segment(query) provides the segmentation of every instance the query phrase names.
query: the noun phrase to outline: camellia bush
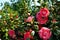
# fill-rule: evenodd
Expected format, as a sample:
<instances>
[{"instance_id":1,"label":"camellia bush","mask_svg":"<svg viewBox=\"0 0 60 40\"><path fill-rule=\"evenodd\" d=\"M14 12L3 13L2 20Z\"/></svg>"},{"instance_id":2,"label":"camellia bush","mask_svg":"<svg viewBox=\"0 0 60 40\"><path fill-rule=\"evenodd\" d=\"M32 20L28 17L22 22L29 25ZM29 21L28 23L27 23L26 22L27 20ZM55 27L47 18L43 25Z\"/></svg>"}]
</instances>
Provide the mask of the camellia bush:
<instances>
[{"instance_id":1,"label":"camellia bush","mask_svg":"<svg viewBox=\"0 0 60 40\"><path fill-rule=\"evenodd\" d=\"M52 0L19 0L16 2L14 2L14 0L13 1L11 0L12 4L11 4L7 2L5 3L3 8L2 9L1 11L0 9L0 39L3 40L60 40L60 7L59 3L58 5L56 1Z\"/></svg>"}]
</instances>

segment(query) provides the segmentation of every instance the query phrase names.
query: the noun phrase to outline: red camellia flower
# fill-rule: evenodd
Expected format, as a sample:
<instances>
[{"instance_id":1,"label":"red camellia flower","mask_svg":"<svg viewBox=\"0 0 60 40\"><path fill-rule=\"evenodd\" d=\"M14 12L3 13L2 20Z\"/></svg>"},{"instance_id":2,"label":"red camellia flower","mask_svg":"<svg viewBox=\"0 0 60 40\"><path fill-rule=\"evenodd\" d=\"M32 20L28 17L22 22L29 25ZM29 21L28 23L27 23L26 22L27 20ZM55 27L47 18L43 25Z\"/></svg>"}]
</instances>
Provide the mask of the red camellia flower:
<instances>
[{"instance_id":1,"label":"red camellia flower","mask_svg":"<svg viewBox=\"0 0 60 40\"><path fill-rule=\"evenodd\" d=\"M38 22L40 23L38 24L45 24L48 20L49 10L46 8L41 8L41 10L37 13L36 17Z\"/></svg>"},{"instance_id":2,"label":"red camellia flower","mask_svg":"<svg viewBox=\"0 0 60 40\"><path fill-rule=\"evenodd\" d=\"M39 29L39 34L40 38L42 38L44 40L48 40L51 36L51 32L49 28L43 27L42 27L40 31Z\"/></svg>"},{"instance_id":3,"label":"red camellia flower","mask_svg":"<svg viewBox=\"0 0 60 40\"><path fill-rule=\"evenodd\" d=\"M30 32L26 32L24 35L24 40L31 39L32 37Z\"/></svg>"},{"instance_id":4,"label":"red camellia flower","mask_svg":"<svg viewBox=\"0 0 60 40\"><path fill-rule=\"evenodd\" d=\"M33 16L29 16L26 20L26 22L31 22L33 20Z\"/></svg>"},{"instance_id":5,"label":"red camellia flower","mask_svg":"<svg viewBox=\"0 0 60 40\"><path fill-rule=\"evenodd\" d=\"M9 32L8 33L11 38L15 38L16 37L15 32L14 30L9 30Z\"/></svg>"},{"instance_id":6,"label":"red camellia flower","mask_svg":"<svg viewBox=\"0 0 60 40\"><path fill-rule=\"evenodd\" d=\"M48 17L46 17L40 16L40 13L37 13L36 17L38 22L40 23L38 24L44 24L48 21Z\"/></svg>"},{"instance_id":7,"label":"red camellia flower","mask_svg":"<svg viewBox=\"0 0 60 40\"><path fill-rule=\"evenodd\" d=\"M46 17L49 15L49 10L46 8L41 8L39 13L41 13L38 15Z\"/></svg>"}]
</instances>

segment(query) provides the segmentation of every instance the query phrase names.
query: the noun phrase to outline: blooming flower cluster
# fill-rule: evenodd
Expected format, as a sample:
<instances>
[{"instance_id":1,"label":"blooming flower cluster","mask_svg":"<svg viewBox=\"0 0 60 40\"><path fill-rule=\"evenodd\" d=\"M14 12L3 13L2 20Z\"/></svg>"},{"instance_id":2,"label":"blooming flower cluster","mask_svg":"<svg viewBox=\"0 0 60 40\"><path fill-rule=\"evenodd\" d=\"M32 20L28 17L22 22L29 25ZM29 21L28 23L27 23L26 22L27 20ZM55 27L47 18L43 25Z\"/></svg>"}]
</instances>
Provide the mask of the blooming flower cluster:
<instances>
[{"instance_id":1,"label":"blooming flower cluster","mask_svg":"<svg viewBox=\"0 0 60 40\"><path fill-rule=\"evenodd\" d=\"M37 20L39 23L40 24L46 24L46 23L48 20L49 12L47 8L41 8L39 12L38 12L36 16Z\"/></svg>"},{"instance_id":2,"label":"blooming flower cluster","mask_svg":"<svg viewBox=\"0 0 60 40\"><path fill-rule=\"evenodd\" d=\"M51 34L51 33L50 29L42 26L42 25L47 23L48 22L49 10L46 8L41 8L39 12L37 13L36 18L39 23L39 28L42 28L38 30L40 31L38 33L40 38L42 38L44 40L48 40L50 38Z\"/></svg>"},{"instance_id":3,"label":"blooming flower cluster","mask_svg":"<svg viewBox=\"0 0 60 40\"><path fill-rule=\"evenodd\" d=\"M41 8L39 12L37 13L36 18L39 23L39 25L38 25L40 29L39 29L38 33L39 37L43 39L43 40L47 40L51 37L51 33L50 29L42 26L42 25L47 23L49 14L49 12L47 8ZM32 29L24 33L24 37L23 40L29 40L27 39L32 40L33 40L33 37L35 33L35 31L33 31ZM8 33L10 37L15 38L16 37L15 32L14 30L9 30L9 33ZM34 17L32 16L30 16L30 13L28 17L25 21L26 22L32 22ZM54 22L55 22L55 21L54 20Z\"/></svg>"}]
</instances>

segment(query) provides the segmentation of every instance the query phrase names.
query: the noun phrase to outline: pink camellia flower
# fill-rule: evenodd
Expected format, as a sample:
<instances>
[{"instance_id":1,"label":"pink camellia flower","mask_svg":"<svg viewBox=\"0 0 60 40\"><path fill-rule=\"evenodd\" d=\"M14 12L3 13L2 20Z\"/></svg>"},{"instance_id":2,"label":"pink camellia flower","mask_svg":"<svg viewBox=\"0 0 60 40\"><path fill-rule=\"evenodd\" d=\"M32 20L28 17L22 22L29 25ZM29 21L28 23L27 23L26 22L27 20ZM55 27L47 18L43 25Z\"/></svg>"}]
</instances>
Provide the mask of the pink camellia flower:
<instances>
[{"instance_id":1,"label":"pink camellia flower","mask_svg":"<svg viewBox=\"0 0 60 40\"><path fill-rule=\"evenodd\" d=\"M39 34L40 38L42 38L44 40L48 40L51 36L51 32L49 28L43 27L42 27L40 31L39 29Z\"/></svg>"},{"instance_id":2,"label":"pink camellia flower","mask_svg":"<svg viewBox=\"0 0 60 40\"><path fill-rule=\"evenodd\" d=\"M8 33L11 38L15 38L16 37L15 32L14 30L9 30L9 32Z\"/></svg>"},{"instance_id":3,"label":"pink camellia flower","mask_svg":"<svg viewBox=\"0 0 60 40\"><path fill-rule=\"evenodd\" d=\"M40 16L40 13L37 13L36 17L38 22L40 23L38 24L46 24L47 20L48 22L48 17L46 17Z\"/></svg>"},{"instance_id":4,"label":"pink camellia flower","mask_svg":"<svg viewBox=\"0 0 60 40\"><path fill-rule=\"evenodd\" d=\"M49 15L49 10L46 8L41 8L39 13L41 13L38 15L46 17Z\"/></svg>"},{"instance_id":5,"label":"pink camellia flower","mask_svg":"<svg viewBox=\"0 0 60 40\"><path fill-rule=\"evenodd\" d=\"M26 22L31 22L32 21L34 17L33 16L29 16L26 20Z\"/></svg>"}]
</instances>

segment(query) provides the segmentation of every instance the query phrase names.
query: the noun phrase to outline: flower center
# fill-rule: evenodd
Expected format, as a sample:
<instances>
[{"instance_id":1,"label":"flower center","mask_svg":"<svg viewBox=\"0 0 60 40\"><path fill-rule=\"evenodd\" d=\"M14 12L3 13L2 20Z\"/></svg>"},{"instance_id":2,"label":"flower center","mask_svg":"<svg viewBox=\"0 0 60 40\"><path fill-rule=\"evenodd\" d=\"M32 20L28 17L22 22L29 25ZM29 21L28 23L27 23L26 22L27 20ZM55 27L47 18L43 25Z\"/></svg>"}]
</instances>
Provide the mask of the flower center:
<instances>
[{"instance_id":1,"label":"flower center","mask_svg":"<svg viewBox=\"0 0 60 40\"><path fill-rule=\"evenodd\" d=\"M42 19L45 19L45 17L42 17Z\"/></svg>"},{"instance_id":2,"label":"flower center","mask_svg":"<svg viewBox=\"0 0 60 40\"><path fill-rule=\"evenodd\" d=\"M44 10L42 14L46 14L46 12Z\"/></svg>"}]
</instances>

